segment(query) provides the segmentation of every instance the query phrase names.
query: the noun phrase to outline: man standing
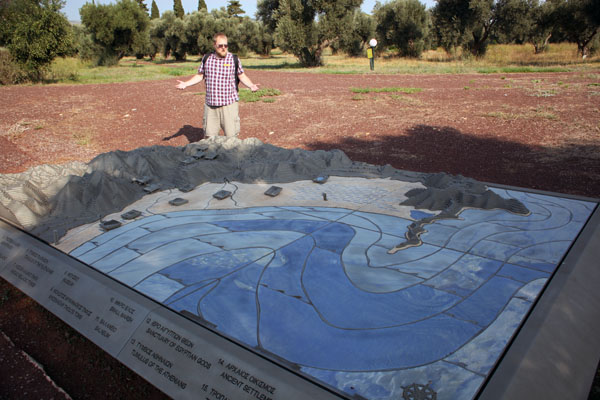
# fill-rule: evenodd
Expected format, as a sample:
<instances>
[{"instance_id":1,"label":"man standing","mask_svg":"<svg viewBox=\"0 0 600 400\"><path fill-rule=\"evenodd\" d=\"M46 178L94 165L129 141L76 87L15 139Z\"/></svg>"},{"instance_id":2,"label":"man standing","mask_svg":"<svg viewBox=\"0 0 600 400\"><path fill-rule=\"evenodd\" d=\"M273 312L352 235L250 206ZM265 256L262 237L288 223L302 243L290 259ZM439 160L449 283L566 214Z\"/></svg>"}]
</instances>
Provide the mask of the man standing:
<instances>
[{"instance_id":1,"label":"man standing","mask_svg":"<svg viewBox=\"0 0 600 400\"><path fill-rule=\"evenodd\" d=\"M206 99L204 108L203 127L206 138L218 136L221 127L227 137L237 137L240 130L239 105L239 98L237 88L236 75L242 83L254 92L258 90L258 85L254 84L244 72L241 63L237 59L237 72L234 56L228 52L228 40L226 35L222 33L216 33L213 38L214 52L204 57L196 75L186 81L179 81L175 88L182 89L194 85L205 79L206 89Z\"/></svg>"}]
</instances>

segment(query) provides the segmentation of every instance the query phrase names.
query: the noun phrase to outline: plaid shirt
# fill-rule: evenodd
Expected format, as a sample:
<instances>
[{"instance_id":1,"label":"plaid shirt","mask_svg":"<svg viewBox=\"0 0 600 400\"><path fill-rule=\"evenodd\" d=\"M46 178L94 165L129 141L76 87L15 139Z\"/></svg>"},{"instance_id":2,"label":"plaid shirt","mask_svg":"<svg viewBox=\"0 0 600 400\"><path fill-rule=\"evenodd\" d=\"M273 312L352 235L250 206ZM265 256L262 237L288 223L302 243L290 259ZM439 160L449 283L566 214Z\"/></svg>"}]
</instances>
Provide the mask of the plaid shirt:
<instances>
[{"instance_id":1,"label":"plaid shirt","mask_svg":"<svg viewBox=\"0 0 600 400\"><path fill-rule=\"evenodd\" d=\"M221 58L214 54L209 55L204 64L198 68L198 73L204 76L206 87L206 104L210 106L223 106L231 104L240 100L236 88L236 81L234 73L234 61L232 53L228 53L225 57ZM239 61L237 74L241 75L244 71Z\"/></svg>"}]
</instances>

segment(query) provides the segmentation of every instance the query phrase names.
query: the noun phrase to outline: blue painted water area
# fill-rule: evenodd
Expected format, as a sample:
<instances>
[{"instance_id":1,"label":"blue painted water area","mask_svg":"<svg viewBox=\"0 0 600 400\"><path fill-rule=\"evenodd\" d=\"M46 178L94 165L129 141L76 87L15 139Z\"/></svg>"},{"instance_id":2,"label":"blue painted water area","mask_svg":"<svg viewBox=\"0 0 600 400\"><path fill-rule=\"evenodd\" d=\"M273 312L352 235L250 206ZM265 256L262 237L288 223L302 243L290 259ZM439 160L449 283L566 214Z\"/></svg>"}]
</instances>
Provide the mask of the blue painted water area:
<instances>
[{"instance_id":1,"label":"blue painted water area","mask_svg":"<svg viewBox=\"0 0 600 400\"><path fill-rule=\"evenodd\" d=\"M401 398L404 388L417 383L435 391L438 399L473 399L595 207L595 203L494 188L501 197L519 199L532 213L526 217L501 210L465 209L457 219L441 220L424 225L423 244L390 254L389 250L403 242L406 229L414 220L432 217L435 213L413 210L410 219L342 208L296 207L259 207L242 209L177 211L138 219L97 237L74 250L71 255L175 310L193 313L214 325L216 329L256 350L274 354L308 375L348 394L382 400Z\"/></svg>"}]
</instances>

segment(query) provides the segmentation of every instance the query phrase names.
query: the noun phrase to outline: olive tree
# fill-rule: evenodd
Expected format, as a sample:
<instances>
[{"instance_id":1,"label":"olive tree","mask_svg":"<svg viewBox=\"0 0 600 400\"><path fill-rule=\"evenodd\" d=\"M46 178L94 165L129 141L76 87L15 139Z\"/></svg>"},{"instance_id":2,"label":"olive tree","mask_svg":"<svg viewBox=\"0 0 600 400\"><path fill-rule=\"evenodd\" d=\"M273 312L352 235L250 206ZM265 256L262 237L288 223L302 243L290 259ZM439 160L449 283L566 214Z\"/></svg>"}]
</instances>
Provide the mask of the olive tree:
<instances>
[{"instance_id":1,"label":"olive tree","mask_svg":"<svg viewBox=\"0 0 600 400\"><path fill-rule=\"evenodd\" d=\"M151 42L156 43L160 43L162 55L166 58L172 55L178 62L186 59L187 49L186 25L184 19L178 18L174 12L170 10L164 12L162 17L154 24L150 34Z\"/></svg>"},{"instance_id":2,"label":"olive tree","mask_svg":"<svg viewBox=\"0 0 600 400\"><path fill-rule=\"evenodd\" d=\"M434 25L438 36L438 43L443 46L446 51L451 51L457 47L462 47L469 51L476 56L483 56L486 51L489 38L497 21L497 14L498 4L493 0L439 0L433 10Z\"/></svg>"},{"instance_id":3,"label":"olive tree","mask_svg":"<svg viewBox=\"0 0 600 400\"><path fill-rule=\"evenodd\" d=\"M556 25L556 5L549 1L531 0L502 0L502 4L498 9L498 20L495 34L497 42L504 43L531 43L534 47L535 54L545 51Z\"/></svg>"},{"instance_id":4,"label":"olive tree","mask_svg":"<svg viewBox=\"0 0 600 400\"><path fill-rule=\"evenodd\" d=\"M91 35L92 40L101 51L96 56L96 64L101 65L114 65L125 55L137 53L144 44L148 34L147 30L149 26L149 16L139 5L135 0L119 0L116 4L104 5L98 5L91 3L87 3L80 9L81 21Z\"/></svg>"},{"instance_id":5,"label":"olive tree","mask_svg":"<svg viewBox=\"0 0 600 400\"><path fill-rule=\"evenodd\" d=\"M597 0L563 0L557 6L557 18L560 29L568 40L577 44L579 54L584 57L589 54L589 46L592 42L600 30L600 6Z\"/></svg>"},{"instance_id":6,"label":"olive tree","mask_svg":"<svg viewBox=\"0 0 600 400\"><path fill-rule=\"evenodd\" d=\"M374 10L374 17L376 21L376 32L382 46L393 46L397 48L400 55L411 57L419 57L425 48L427 39L429 35L430 17L423 4L418 0L395 0L383 5L377 3Z\"/></svg>"},{"instance_id":7,"label":"olive tree","mask_svg":"<svg viewBox=\"0 0 600 400\"><path fill-rule=\"evenodd\" d=\"M290 52L295 55L303 66L318 66L322 64L322 52L329 45L338 39L352 22L354 11L360 7L362 0L315 0L311 1L303 0L280 0L278 8L274 14L277 24L275 35L275 42L282 50Z\"/></svg>"},{"instance_id":8,"label":"olive tree","mask_svg":"<svg viewBox=\"0 0 600 400\"><path fill-rule=\"evenodd\" d=\"M257 5L256 18L259 23L259 48L257 52L264 55L269 55L275 43L275 39L274 39L276 27L277 27L276 12L279 6L279 0L258 0Z\"/></svg>"},{"instance_id":9,"label":"olive tree","mask_svg":"<svg viewBox=\"0 0 600 400\"><path fill-rule=\"evenodd\" d=\"M212 51L212 36L214 33L213 29L215 25L214 20L204 8L202 10L189 14L184 17L185 31L185 36L183 40L185 43L185 51L190 55L198 55L205 54Z\"/></svg>"},{"instance_id":10,"label":"olive tree","mask_svg":"<svg viewBox=\"0 0 600 400\"><path fill-rule=\"evenodd\" d=\"M60 11L64 3L58 0L16 0L3 3L0 7L0 20L2 27L0 31L0 40L8 49L14 61L34 80L40 80L43 76L50 64L56 57L65 56L73 53L74 49L73 34L71 26L67 19Z\"/></svg>"},{"instance_id":11,"label":"olive tree","mask_svg":"<svg viewBox=\"0 0 600 400\"><path fill-rule=\"evenodd\" d=\"M531 22L529 29L526 36L526 41L530 43L534 46L534 50L536 54L546 51L556 23L556 14L554 5L550 2L546 1L538 4L538 0L530 0L530 7L529 14Z\"/></svg>"}]
</instances>

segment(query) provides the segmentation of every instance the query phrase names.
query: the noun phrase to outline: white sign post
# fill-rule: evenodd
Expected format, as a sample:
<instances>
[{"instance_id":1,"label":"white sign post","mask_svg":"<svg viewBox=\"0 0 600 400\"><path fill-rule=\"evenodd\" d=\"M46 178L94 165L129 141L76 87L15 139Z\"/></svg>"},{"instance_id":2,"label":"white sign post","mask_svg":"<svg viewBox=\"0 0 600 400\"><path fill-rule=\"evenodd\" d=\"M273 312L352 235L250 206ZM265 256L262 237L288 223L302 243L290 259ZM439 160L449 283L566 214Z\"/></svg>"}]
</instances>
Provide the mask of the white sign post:
<instances>
[{"instance_id":1,"label":"white sign post","mask_svg":"<svg viewBox=\"0 0 600 400\"><path fill-rule=\"evenodd\" d=\"M374 38L369 41L369 46L370 46L367 50L367 57L369 58L370 62L370 68L372 72L374 69L374 48L375 48L377 44L377 40Z\"/></svg>"}]
</instances>

